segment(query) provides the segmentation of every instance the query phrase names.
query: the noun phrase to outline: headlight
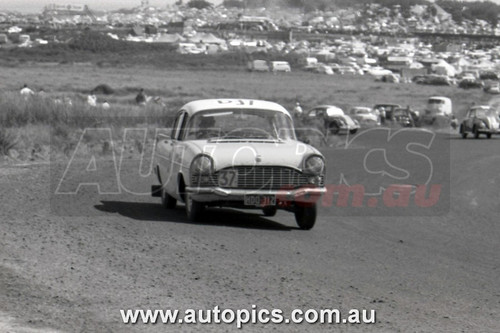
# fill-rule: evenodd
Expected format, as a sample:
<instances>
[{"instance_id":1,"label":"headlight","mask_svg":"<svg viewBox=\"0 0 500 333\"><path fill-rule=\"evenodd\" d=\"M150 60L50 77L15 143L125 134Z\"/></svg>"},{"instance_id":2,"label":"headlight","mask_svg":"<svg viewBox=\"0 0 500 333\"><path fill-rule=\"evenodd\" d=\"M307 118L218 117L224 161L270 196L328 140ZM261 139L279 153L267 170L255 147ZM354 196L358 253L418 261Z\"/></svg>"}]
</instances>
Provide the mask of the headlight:
<instances>
[{"instance_id":1,"label":"headlight","mask_svg":"<svg viewBox=\"0 0 500 333\"><path fill-rule=\"evenodd\" d=\"M199 155L192 161L190 169L192 175L203 174L209 174L213 172L213 162L212 158L206 155Z\"/></svg>"},{"instance_id":2,"label":"headlight","mask_svg":"<svg viewBox=\"0 0 500 333\"><path fill-rule=\"evenodd\" d=\"M304 167L304 173L308 174L317 175L322 174L324 173L325 165L323 158L317 155L314 155L309 157L305 160Z\"/></svg>"}]
</instances>

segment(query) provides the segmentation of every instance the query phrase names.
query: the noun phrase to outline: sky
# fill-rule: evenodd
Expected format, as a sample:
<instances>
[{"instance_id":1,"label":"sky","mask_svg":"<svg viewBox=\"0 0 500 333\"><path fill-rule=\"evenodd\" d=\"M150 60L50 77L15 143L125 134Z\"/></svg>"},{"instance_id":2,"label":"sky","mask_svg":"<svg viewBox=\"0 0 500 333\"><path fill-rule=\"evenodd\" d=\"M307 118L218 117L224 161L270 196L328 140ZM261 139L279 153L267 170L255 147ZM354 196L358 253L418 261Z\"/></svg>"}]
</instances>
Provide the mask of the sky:
<instances>
[{"instance_id":1,"label":"sky","mask_svg":"<svg viewBox=\"0 0 500 333\"><path fill-rule=\"evenodd\" d=\"M130 8L139 6L142 0L0 0L0 12L7 11L17 11L23 13L41 13L45 5L53 3L66 5L71 4L84 4L88 5L90 9L99 10L114 10L122 8ZM176 0L149 0L150 5L156 7L160 8L164 7L168 4L173 4ZM208 1L218 5L222 0L208 0ZM500 4L500 0L489 0L495 3ZM189 0L185 0L186 3Z\"/></svg>"}]
</instances>

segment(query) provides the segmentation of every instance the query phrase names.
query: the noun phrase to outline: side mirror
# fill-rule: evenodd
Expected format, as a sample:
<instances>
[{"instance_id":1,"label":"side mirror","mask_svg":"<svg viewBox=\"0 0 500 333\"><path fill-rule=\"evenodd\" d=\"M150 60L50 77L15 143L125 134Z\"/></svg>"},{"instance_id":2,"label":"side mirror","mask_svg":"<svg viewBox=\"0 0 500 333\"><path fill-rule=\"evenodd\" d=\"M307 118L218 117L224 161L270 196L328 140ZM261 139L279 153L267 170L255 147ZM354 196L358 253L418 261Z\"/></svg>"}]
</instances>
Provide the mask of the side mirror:
<instances>
[{"instance_id":1,"label":"side mirror","mask_svg":"<svg viewBox=\"0 0 500 333\"><path fill-rule=\"evenodd\" d=\"M157 137L157 141L163 141L170 140L172 139L170 135L162 133L159 133Z\"/></svg>"}]
</instances>

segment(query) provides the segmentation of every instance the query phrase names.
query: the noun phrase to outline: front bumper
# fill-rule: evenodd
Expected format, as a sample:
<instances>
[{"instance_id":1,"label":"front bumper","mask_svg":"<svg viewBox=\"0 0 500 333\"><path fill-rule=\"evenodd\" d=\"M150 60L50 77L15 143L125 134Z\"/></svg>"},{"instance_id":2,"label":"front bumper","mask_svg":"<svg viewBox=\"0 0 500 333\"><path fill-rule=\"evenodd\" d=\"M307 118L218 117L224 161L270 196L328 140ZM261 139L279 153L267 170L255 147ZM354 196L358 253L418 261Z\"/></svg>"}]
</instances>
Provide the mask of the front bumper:
<instances>
[{"instance_id":1,"label":"front bumper","mask_svg":"<svg viewBox=\"0 0 500 333\"><path fill-rule=\"evenodd\" d=\"M325 187L303 187L292 189L268 190L229 189L217 187L186 187L186 192L191 193L194 200L202 202L229 201L243 201L246 195L275 195L278 201L287 202L285 201L302 202L311 202L318 198L327 191Z\"/></svg>"},{"instance_id":2,"label":"front bumper","mask_svg":"<svg viewBox=\"0 0 500 333\"><path fill-rule=\"evenodd\" d=\"M485 134L499 134L500 132L500 130L498 129L481 128L478 128L478 133Z\"/></svg>"}]
</instances>

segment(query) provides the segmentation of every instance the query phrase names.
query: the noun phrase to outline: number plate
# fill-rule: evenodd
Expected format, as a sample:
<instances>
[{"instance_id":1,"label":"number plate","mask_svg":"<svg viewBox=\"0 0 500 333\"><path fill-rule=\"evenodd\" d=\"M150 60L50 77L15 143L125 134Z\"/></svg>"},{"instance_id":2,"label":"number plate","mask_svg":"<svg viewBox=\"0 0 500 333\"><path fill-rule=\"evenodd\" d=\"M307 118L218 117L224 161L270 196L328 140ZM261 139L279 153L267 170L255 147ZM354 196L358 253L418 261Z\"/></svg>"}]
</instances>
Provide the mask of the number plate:
<instances>
[{"instance_id":1,"label":"number plate","mask_svg":"<svg viewBox=\"0 0 500 333\"><path fill-rule=\"evenodd\" d=\"M245 195L244 198L244 204L248 206L255 206L259 207L272 206L276 205L276 196L274 195Z\"/></svg>"},{"instance_id":2,"label":"number plate","mask_svg":"<svg viewBox=\"0 0 500 333\"><path fill-rule=\"evenodd\" d=\"M220 171L218 177L218 183L220 187L231 188L237 188L238 182L238 174L236 170L223 170L225 171Z\"/></svg>"}]
</instances>

